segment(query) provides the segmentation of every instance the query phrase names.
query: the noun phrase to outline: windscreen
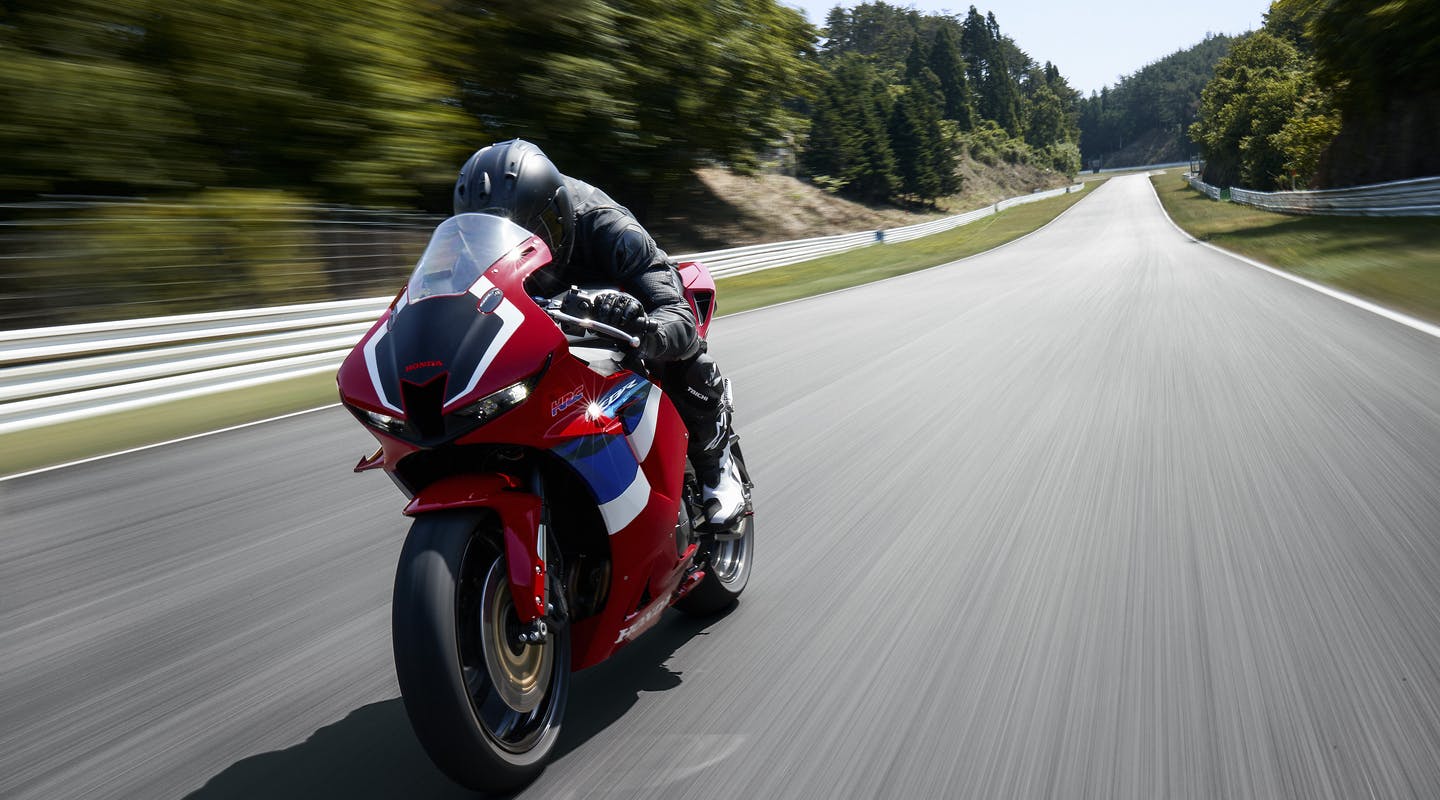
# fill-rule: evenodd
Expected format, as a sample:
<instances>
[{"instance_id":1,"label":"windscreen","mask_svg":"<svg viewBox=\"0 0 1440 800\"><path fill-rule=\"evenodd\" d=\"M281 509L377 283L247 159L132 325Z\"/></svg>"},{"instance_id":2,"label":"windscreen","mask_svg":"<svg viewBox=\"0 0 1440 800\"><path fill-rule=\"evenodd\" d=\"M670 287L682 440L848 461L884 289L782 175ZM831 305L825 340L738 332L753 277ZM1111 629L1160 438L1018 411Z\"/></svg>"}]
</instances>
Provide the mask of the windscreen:
<instances>
[{"instance_id":1,"label":"windscreen","mask_svg":"<svg viewBox=\"0 0 1440 800\"><path fill-rule=\"evenodd\" d=\"M452 217L441 224L434 233L412 276L408 286L409 301L413 302L437 295L453 295L466 292L485 271L500 258L530 237L530 233L507 219L487 214L469 213Z\"/></svg>"}]
</instances>

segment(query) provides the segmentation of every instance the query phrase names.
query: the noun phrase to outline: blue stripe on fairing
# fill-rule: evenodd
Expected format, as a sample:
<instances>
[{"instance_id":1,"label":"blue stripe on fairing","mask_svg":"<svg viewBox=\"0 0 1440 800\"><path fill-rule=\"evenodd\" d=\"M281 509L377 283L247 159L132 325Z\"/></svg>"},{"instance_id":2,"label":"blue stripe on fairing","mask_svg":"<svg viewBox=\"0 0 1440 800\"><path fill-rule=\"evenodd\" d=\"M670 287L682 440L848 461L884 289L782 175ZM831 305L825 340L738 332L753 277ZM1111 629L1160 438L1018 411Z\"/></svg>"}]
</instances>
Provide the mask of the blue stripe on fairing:
<instances>
[{"instance_id":1,"label":"blue stripe on fairing","mask_svg":"<svg viewBox=\"0 0 1440 800\"><path fill-rule=\"evenodd\" d=\"M601 505L616 499L630 489L640 475L639 464L625 436L621 435L597 435L577 438L553 448L554 452L568 462L585 480ZM644 401L652 384L638 376L631 375L629 379L607 393L598 401L605 416L615 418L619 415L624 430L631 431L644 410ZM638 398L640 402L630 402Z\"/></svg>"},{"instance_id":2,"label":"blue stripe on fairing","mask_svg":"<svg viewBox=\"0 0 1440 800\"><path fill-rule=\"evenodd\" d=\"M599 504L607 503L621 496L636 479L640 472L639 464L625 438L617 435L597 435L577 438L554 448L554 452L568 462L582 477L590 487Z\"/></svg>"}]
</instances>

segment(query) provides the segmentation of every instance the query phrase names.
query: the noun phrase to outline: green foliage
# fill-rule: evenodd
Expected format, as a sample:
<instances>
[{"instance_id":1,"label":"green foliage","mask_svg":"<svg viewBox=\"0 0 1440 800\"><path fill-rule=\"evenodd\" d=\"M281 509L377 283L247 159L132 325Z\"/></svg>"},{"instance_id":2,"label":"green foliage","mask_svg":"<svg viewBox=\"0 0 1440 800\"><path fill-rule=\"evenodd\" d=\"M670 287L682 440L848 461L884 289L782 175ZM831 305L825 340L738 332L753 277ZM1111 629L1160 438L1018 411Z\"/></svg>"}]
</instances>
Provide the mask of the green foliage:
<instances>
[{"instance_id":1,"label":"green foliage","mask_svg":"<svg viewBox=\"0 0 1440 800\"><path fill-rule=\"evenodd\" d=\"M1215 64L1229 51L1233 41L1230 37L1208 35L1200 43L1165 57L1123 78L1114 86L1105 88L1079 103L1080 148L1085 162L1097 161L1107 166L1120 166L1137 163L1120 161L1122 151L1138 142L1156 140L1169 143L1160 146L1161 154L1177 161L1192 155L1190 142L1184 132L1198 117L1201 92L1214 73Z\"/></svg>"},{"instance_id":2,"label":"green foliage","mask_svg":"<svg viewBox=\"0 0 1440 800\"><path fill-rule=\"evenodd\" d=\"M856 56L846 56L839 59L834 71L825 82L816 101L809 144L802 163L811 175L827 175L838 181L847 193L862 199L875 201L888 199L900 185L888 129L892 105L885 85L868 62Z\"/></svg>"},{"instance_id":3,"label":"green foliage","mask_svg":"<svg viewBox=\"0 0 1440 800\"><path fill-rule=\"evenodd\" d=\"M1262 29L1240 40L1216 66L1215 76L1203 91L1200 120L1191 126L1190 135L1202 148L1206 158L1205 180L1220 186L1239 185L1265 191L1281 185L1289 156L1275 145L1287 139L1280 133L1312 86L1306 64L1294 46Z\"/></svg>"},{"instance_id":4,"label":"green foliage","mask_svg":"<svg viewBox=\"0 0 1440 800\"><path fill-rule=\"evenodd\" d=\"M1425 94L1440 89L1440 15L1433 0L1329 0L1322 11L1313 17L1311 28L1317 64L1317 76L1322 84L1337 89L1341 109L1382 106L1386 99L1397 96Z\"/></svg>"},{"instance_id":5,"label":"green foliage","mask_svg":"<svg viewBox=\"0 0 1440 800\"><path fill-rule=\"evenodd\" d=\"M939 79L926 68L906 86L894 104L890 120L889 135L900 179L899 191L924 202L959 191L960 181L955 169L958 147L954 134L943 124L941 100L944 96Z\"/></svg>"},{"instance_id":6,"label":"green foliage","mask_svg":"<svg viewBox=\"0 0 1440 800\"><path fill-rule=\"evenodd\" d=\"M1081 169L1080 148L1075 142L1065 141L1044 146L1040 151L1037 158L1030 162L1045 166L1061 174L1074 175Z\"/></svg>"},{"instance_id":7,"label":"green foliage","mask_svg":"<svg viewBox=\"0 0 1440 800\"><path fill-rule=\"evenodd\" d=\"M1318 17L1333 0L1274 0L1264 16L1264 29L1288 42L1303 54L1309 55L1313 52L1311 32L1311 26Z\"/></svg>"},{"instance_id":8,"label":"green foliage","mask_svg":"<svg viewBox=\"0 0 1440 800\"><path fill-rule=\"evenodd\" d=\"M937 32L928 56L927 66L936 79L944 100L943 116L956 122L962 130L968 129L974 125L973 101L969 84L966 64L951 34L949 26L941 26ZM919 79L918 73L911 79Z\"/></svg>"},{"instance_id":9,"label":"green foliage","mask_svg":"<svg viewBox=\"0 0 1440 800\"><path fill-rule=\"evenodd\" d=\"M815 32L800 13L773 0L726 0L722 2L635 0L616 2L577 0L558 11L553 6L517 0L499 0L468 8L464 38L470 58L456 69L465 107L479 119L491 119L494 137L524 136L540 143L565 171L644 196L675 181L703 160L748 164L758 152L791 139L803 124L794 102L807 96L818 73L811 56Z\"/></svg>"},{"instance_id":10,"label":"green foliage","mask_svg":"<svg viewBox=\"0 0 1440 800\"><path fill-rule=\"evenodd\" d=\"M1035 163L1034 152L1024 140L1012 137L993 120L983 120L978 126L960 136L961 144L973 159L992 166L1002 163L1010 164Z\"/></svg>"},{"instance_id":11,"label":"green foliage","mask_svg":"<svg viewBox=\"0 0 1440 800\"><path fill-rule=\"evenodd\" d=\"M12 269L9 283L21 293L66 303L64 309L4 308L4 317L44 318L47 314L77 321L153 315L232 307L240 303L278 304L325 298L329 280L318 257L315 229L307 223L301 197L274 190L217 189L199 192L186 202L167 204L143 203L105 204L66 213L63 225L26 228L30 251Z\"/></svg>"},{"instance_id":12,"label":"green foliage","mask_svg":"<svg viewBox=\"0 0 1440 800\"><path fill-rule=\"evenodd\" d=\"M1317 182L1323 185L1345 185L1440 174L1440 150L1435 147L1435 133L1440 130L1440 17L1434 0L1394 0L1384 1L1328 0L1306 29L1313 41L1317 82L1332 92L1341 118L1340 131L1321 161Z\"/></svg>"},{"instance_id":13,"label":"green foliage","mask_svg":"<svg viewBox=\"0 0 1440 800\"><path fill-rule=\"evenodd\" d=\"M801 166L812 176L823 176L853 196L874 200L901 198L928 201L960 190L955 159L966 148L989 162L1032 163L1073 173L1078 167L1078 96L1051 63L1039 68L1010 38L1002 34L993 14L983 15L973 7L964 20L949 15L928 15L880 2L866 2L847 10L838 6L829 13L819 62L831 74L811 107L811 131ZM867 108L887 106L878 94L894 98L878 129ZM862 67L872 76L861 82L853 73ZM889 172L895 181L882 179Z\"/></svg>"},{"instance_id":14,"label":"green foliage","mask_svg":"<svg viewBox=\"0 0 1440 800\"><path fill-rule=\"evenodd\" d=\"M1206 180L1263 189L1303 185L1344 185L1440 173L1440 158L1432 142L1440 124L1440 19L1433 0L1274 0L1267 14L1265 28L1247 37L1217 68L1214 80L1206 87L1201 119L1190 129L1207 156Z\"/></svg>"},{"instance_id":15,"label":"green foliage","mask_svg":"<svg viewBox=\"0 0 1440 800\"><path fill-rule=\"evenodd\" d=\"M750 165L761 151L792 141L805 122L798 110L817 74L813 58L814 30L799 12L773 0L620 0L577 0L564 6L501 0L342 0L320 4L257 0L174 3L161 0L63 0L50 4L8 2L0 10L0 166L5 194L18 199L39 192L174 194L215 186L285 189L322 201L415 205L437 196L445 204L455 169L469 151L495 138L520 134L545 143L565 169L605 181L615 173L640 189L652 189L705 160Z\"/></svg>"},{"instance_id":16,"label":"green foliage","mask_svg":"<svg viewBox=\"0 0 1440 800\"><path fill-rule=\"evenodd\" d=\"M7 11L7 25L0 28L0 102L13 111L0 128L7 193L57 191L170 193L210 185L295 188L317 198L358 202L414 200L416 181L436 176L435 164L451 165L458 154L455 140L471 128L463 114L443 102L455 92L431 67L416 43L445 41L447 34L434 23L437 3L366 0L304 6L261 0L222 0L201 4L174 4L151 0L109 3L75 0Z\"/></svg>"}]
</instances>

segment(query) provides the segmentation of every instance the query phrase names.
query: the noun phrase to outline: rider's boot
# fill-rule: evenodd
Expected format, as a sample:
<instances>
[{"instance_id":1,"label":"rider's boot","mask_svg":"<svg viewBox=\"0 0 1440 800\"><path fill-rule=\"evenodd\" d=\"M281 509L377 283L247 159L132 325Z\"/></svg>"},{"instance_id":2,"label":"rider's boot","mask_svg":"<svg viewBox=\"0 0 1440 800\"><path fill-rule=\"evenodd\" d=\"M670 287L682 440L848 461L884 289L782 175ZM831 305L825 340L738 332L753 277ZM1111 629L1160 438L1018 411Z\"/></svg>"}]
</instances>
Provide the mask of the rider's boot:
<instances>
[{"instance_id":1,"label":"rider's boot","mask_svg":"<svg viewBox=\"0 0 1440 800\"><path fill-rule=\"evenodd\" d=\"M706 517L704 527L717 531L734 528L746 506L743 482L731 453L731 412L733 407L732 382L721 376L712 358L703 352L694 359L677 367L677 406L690 434L689 456L702 489L702 502Z\"/></svg>"},{"instance_id":2,"label":"rider's boot","mask_svg":"<svg viewBox=\"0 0 1440 800\"><path fill-rule=\"evenodd\" d=\"M702 490L702 503L706 517L706 525L717 530L729 530L735 526L744 510L745 502L743 482L729 446L729 428L726 424L720 446L701 456L701 460L692 459Z\"/></svg>"}]
</instances>

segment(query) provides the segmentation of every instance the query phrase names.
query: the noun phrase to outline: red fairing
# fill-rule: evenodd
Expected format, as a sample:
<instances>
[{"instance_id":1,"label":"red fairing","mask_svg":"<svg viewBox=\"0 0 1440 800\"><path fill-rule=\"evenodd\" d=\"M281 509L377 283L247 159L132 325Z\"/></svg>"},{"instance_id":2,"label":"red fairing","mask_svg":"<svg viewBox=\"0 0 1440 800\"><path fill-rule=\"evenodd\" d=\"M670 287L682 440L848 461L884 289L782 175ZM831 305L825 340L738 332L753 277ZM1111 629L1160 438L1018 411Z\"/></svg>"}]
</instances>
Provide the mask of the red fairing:
<instances>
[{"instance_id":1,"label":"red fairing","mask_svg":"<svg viewBox=\"0 0 1440 800\"><path fill-rule=\"evenodd\" d=\"M369 376L361 348L357 345L344 359L336 377L341 400L354 406L381 413L385 413L385 407L381 404L376 390ZM368 341L387 324L389 316L399 298L398 296L380 319L376 321L361 339L362 342Z\"/></svg>"},{"instance_id":2,"label":"red fairing","mask_svg":"<svg viewBox=\"0 0 1440 800\"><path fill-rule=\"evenodd\" d=\"M539 541L542 505L538 497L523 490L511 476L499 474L458 475L445 478L424 488L402 512L409 516L461 508L488 508L500 517L507 559L510 587L521 622L529 623L545 612L546 565L539 552Z\"/></svg>"},{"instance_id":3,"label":"red fairing","mask_svg":"<svg viewBox=\"0 0 1440 800\"><path fill-rule=\"evenodd\" d=\"M614 568L609 599L600 615L576 623L571 664L578 670L601 662L657 622L663 609L672 603L694 552L677 557L674 533L681 497L688 432L669 398L657 392L653 441L640 465L652 492L645 507L631 522L609 536ZM638 609L639 602L645 594L657 599L644 609ZM636 435L628 438L633 449L638 444Z\"/></svg>"},{"instance_id":4,"label":"red fairing","mask_svg":"<svg viewBox=\"0 0 1440 800\"><path fill-rule=\"evenodd\" d=\"M716 294L716 286L713 278L708 269L701 262L681 262L678 267L685 294L697 321L697 331L701 339L708 337L708 329L716 310L715 298Z\"/></svg>"}]
</instances>

